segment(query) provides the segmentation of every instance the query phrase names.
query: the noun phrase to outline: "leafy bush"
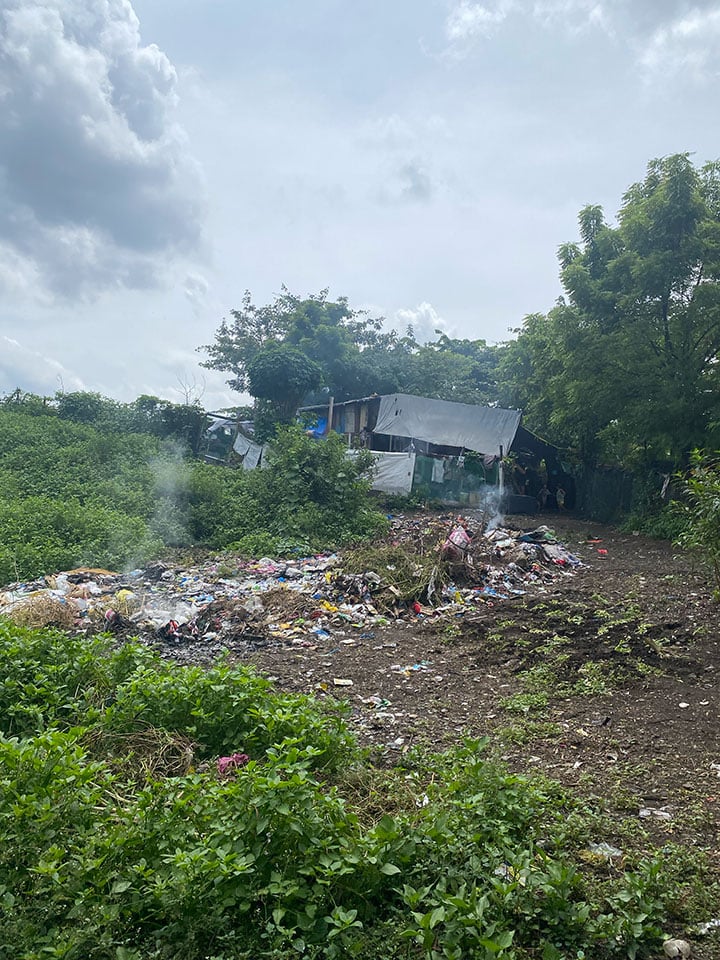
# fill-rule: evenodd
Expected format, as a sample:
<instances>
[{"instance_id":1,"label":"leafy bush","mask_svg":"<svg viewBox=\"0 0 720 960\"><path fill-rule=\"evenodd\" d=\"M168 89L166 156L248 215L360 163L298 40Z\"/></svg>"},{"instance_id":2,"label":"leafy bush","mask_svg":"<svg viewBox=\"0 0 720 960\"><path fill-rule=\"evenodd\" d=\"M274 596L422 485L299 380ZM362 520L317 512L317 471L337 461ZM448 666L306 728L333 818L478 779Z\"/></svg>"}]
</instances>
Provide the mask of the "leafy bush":
<instances>
[{"instance_id":1,"label":"leafy bush","mask_svg":"<svg viewBox=\"0 0 720 960\"><path fill-rule=\"evenodd\" d=\"M320 710L306 697L275 694L269 682L249 668L220 665L207 669L170 665L136 641L114 651L108 638L69 637L59 631L23 629L0 619L0 730L7 735L24 737L40 734L55 726L63 729L92 725L107 738L157 728L192 738L198 758L241 749L259 757L275 743L295 741L313 750L315 766L336 767L353 753L351 738L337 711Z\"/></svg>"},{"instance_id":2,"label":"leafy bush","mask_svg":"<svg viewBox=\"0 0 720 960\"><path fill-rule=\"evenodd\" d=\"M102 434L89 425L73 423L49 416L38 417L0 410L0 581L32 578L46 572L85 564L119 567L139 563L162 550L163 542L151 529L156 505L154 464L170 456L152 437Z\"/></svg>"},{"instance_id":3,"label":"leafy bush","mask_svg":"<svg viewBox=\"0 0 720 960\"><path fill-rule=\"evenodd\" d=\"M8 736L31 737L54 727L69 728L96 720L105 701L113 696L115 687L123 682L153 655L139 644L129 644L113 653L109 637L71 637L57 630L30 630L0 618L0 732Z\"/></svg>"},{"instance_id":4,"label":"leafy bush","mask_svg":"<svg viewBox=\"0 0 720 960\"><path fill-rule=\"evenodd\" d=\"M647 536L658 539L676 540L685 527L685 520L676 508L674 501L664 499L662 495L663 484L668 474L652 471L646 466L636 472L633 478L632 495L632 511L622 524L622 529L627 532L638 531ZM670 489L672 494L675 489L674 484Z\"/></svg>"},{"instance_id":5,"label":"leafy bush","mask_svg":"<svg viewBox=\"0 0 720 960\"><path fill-rule=\"evenodd\" d=\"M249 668L220 665L209 669L192 667L177 668L154 659L115 688L114 699L99 721L104 731L125 733L155 727L187 735L198 743L197 753L201 758L241 749L253 756L261 755L274 744L294 742L303 747L311 746L316 753L315 764L336 767L350 752L350 739L339 717L317 711L305 696L275 695L269 682Z\"/></svg>"},{"instance_id":6,"label":"leafy bush","mask_svg":"<svg viewBox=\"0 0 720 960\"><path fill-rule=\"evenodd\" d=\"M257 508L259 521L256 529L265 530L287 541L297 541L317 546L338 544L356 539L369 539L383 529L386 521L369 498L369 481L366 475L371 462L371 457L347 458L347 446L338 434L332 433L323 441L317 441L306 435L299 426L280 427L272 449L268 468L253 472L248 478L248 491Z\"/></svg>"},{"instance_id":7,"label":"leafy bush","mask_svg":"<svg viewBox=\"0 0 720 960\"><path fill-rule=\"evenodd\" d=\"M685 516L678 508L676 503L672 502L663 506L661 510L652 513L644 514L632 513L621 526L625 532L638 531L644 535L652 538L676 541L681 537L686 527L687 521Z\"/></svg>"},{"instance_id":8,"label":"leafy bush","mask_svg":"<svg viewBox=\"0 0 720 960\"><path fill-rule=\"evenodd\" d=\"M676 540L680 546L697 551L711 571L715 586L715 597L720 600L720 451L712 456L700 451L694 451L691 469L684 482L684 491L686 499L675 506L676 513L681 520L684 528Z\"/></svg>"},{"instance_id":9,"label":"leafy bush","mask_svg":"<svg viewBox=\"0 0 720 960\"><path fill-rule=\"evenodd\" d=\"M334 434L325 442L314 441L294 426L280 431L269 468L248 473L188 460L184 447L173 441L160 442L150 436L110 432L100 424L75 423L55 416L36 416L0 408L0 582L25 579L83 564L119 569L140 564L158 555L166 547L200 543L220 550L234 543L244 552L256 555L297 548L308 551L373 536L384 523L369 497L364 462L347 460L343 441Z\"/></svg>"},{"instance_id":10,"label":"leafy bush","mask_svg":"<svg viewBox=\"0 0 720 960\"><path fill-rule=\"evenodd\" d=\"M8 503L0 500L0 582L87 565L101 564L114 568L121 568L129 563L134 566L159 553L163 547L162 541L152 536L147 524L140 518L127 516L99 503L83 503L73 500L58 501L42 495Z\"/></svg>"}]
</instances>

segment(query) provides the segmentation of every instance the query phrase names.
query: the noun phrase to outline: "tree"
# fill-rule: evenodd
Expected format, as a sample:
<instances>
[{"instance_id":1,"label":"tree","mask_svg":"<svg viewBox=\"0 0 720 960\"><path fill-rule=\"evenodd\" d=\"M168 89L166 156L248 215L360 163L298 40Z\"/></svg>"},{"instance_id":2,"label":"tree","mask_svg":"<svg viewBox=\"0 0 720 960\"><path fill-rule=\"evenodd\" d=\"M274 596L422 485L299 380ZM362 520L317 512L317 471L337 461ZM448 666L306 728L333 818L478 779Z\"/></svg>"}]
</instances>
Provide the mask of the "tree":
<instances>
[{"instance_id":1,"label":"tree","mask_svg":"<svg viewBox=\"0 0 720 960\"><path fill-rule=\"evenodd\" d=\"M394 342L395 334L382 332L383 319L370 317L366 312L351 309L345 297L330 302L327 289L305 298L294 296L285 287L270 305L255 307L248 291L244 295L241 309L231 311L232 321L223 321L215 336L215 342L200 348L210 357L201 365L232 374L227 382L233 389L252 392L249 377L249 366L257 355L270 345L283 343L296 348L320 367L324 383L337 401L359 396L366 391L372 378L372 367L364 356L365 352L390 347Z\"/></svg>"},{"instance_id":2,"label":"tree","mask_svg":"<svg viewBox=\"0 0 720 960\"><path fill-rule=\"evenodd\" d=\"M17 387L14 391L0 398L0 408L37 416L56 415L56 410L52 402L52 398L24 391Z\"/></svg>"},{"instance_id":3,"label":"tree","mask_svg":"<svg viewBox=\"0 0 720 960\"><path fill-rule=\"evenodd\" d=\"M525 394L530 426L546 430L558 443L577 446L588 461L603 456L612 444L627 458L685 458L693 446L703 445L718 414L718 352L720 348L720 165L714 162L696 170L685 153L651 161L644 179L626 191L615 228L606 223L600 206L588 206L579 214L580 244L564 244L559 251L562 281L568 297L544 317L527 318L515 345L510 346L502 363L505 393Z\"/></svg>"},{"instance_id":4,"label":"tree","mask_svg":"<svg viewBox=\"0 0 720 960\"><path fill-rule=\"evenodd\" d=\"M69 420L80 423L94 423L99 419L103 412L105 405L108 401L100 393L85 391L72 392L56 394L56 403L58 415L61 419Z\"/></svg>"},{"instance_id":5,"label":"tree","mask_svg":"<svg viewBox=\"0 0 720 960\"><path fill-rule=\"evenodd\" d=\"M455 339L437 331L438 339L417 348L408 370L413 380L403 387L404 392L417 393L434 398L473 404L485 404L497 402L497 367L500 351L498 347L488 345L485 340Z\"/></svg>"},{"instance_id":6,"label":"tree","mask_svg":"<svg viewBox=\"0 0 720 960\"><path fill-rule=\"evenodd\" d=\"M308 358L301 350L283 343L271 343L257 352L247 366L247 381L251 393L257 400L268 402L272 415L270 424L291 423L305 395L319 387L322 381L322 370L319 364ZM272 426L268 425L263 432L267 434L273 432ZM263 436L257 439L267 439Z\"/></svg>"},{"instance_id":7,"label":"tree","mask_svg":"<svg viewBox=\"0 0 720 960\"><path fill-rule=\"evenodd\" d=\"M323 379L303 397L287 395L285 403L319 403L331 395L339 402L364 396L402 391L419 395L471 403L494 402L496 397L495 371L499 354L497 348L488 346L484 340L456 340L438 332L436 342L419 344L410 328L402 338L395 330L384 330L383 319L350 308L346 297L330 301L327 289L314 296L299 298L283 288L282 293L269 305L257 308L246 291L241 309L231 311L232 321L223 321L213 343L201 348L210 356L203 366L230 373L229 385L235 389L249 392L259 400L268 401L269 397L256 394L249 374L256 359L278 344L294 348L319 367ZM255 407L256 426L265 423L269 409L266 402ZM322 382L323 394L312 393ZM277 407L280 397L275 395L273 402Z\"/></svg>"},{"instance_id":8,"label":"tree","mask_svg":"<svg viewBox=\"0 0 720 960\"><path fill-rule=\"evenodd\" d=\"M714 584L714 598L720 601L720 461L717 453L709 455L695 450L691 457L691 468L683 483L685 500L674 503L675 512L684 522L684 528L677 541L680 546L697 551L712 572Z\"/></svg>"}]
</instances>

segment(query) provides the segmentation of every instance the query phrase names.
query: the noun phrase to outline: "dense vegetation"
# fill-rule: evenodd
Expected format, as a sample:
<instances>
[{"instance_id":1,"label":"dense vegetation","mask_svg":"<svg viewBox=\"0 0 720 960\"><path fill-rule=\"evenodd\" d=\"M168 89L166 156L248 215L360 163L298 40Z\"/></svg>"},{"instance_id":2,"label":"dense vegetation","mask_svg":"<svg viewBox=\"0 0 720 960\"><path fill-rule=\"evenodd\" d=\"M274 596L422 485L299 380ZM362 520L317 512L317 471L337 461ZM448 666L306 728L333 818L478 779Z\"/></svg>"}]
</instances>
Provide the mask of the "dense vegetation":
<instances>
[{"instance_id":1,"label":"dense vegetation","mask_svg":"<svg viewBox=\"0 0 720 960\"><path fill-rule=\"evenodd\" d=\"M566 298L547 314L527 317L517 339L508 345L501 364L505 399L525 409L528 424L560 444L574 447L585 461L602 458L633 468L657 459L684 465L692 447L715 447L719 444L720 400L717 357L720 346L720 164L715 162L696 169L686 154L650 162L645 178L626 191L616 227L608 225L599 206L587 206L579 215L582 244L564 244L558 252Z\"/></svg>"},{"instance_id":2,"label":"dense vegetation","mask_svg":"<svg viewBox=\"0 0 720 960\"><path fill-rule=\"evenodd\" d=\"M251 473L221 469L190 459L177 439L160 439L148 433L130 433L61 419L57 416L19 412L9 407L0 410L0 582L5 583L84 564L120 569L137 566L171 546L204 545L219 549L233 544L249 552L299 548L307 550L374 535L384 521L367 498L367 482L362 479L363 461L348 463L341 438L333 437L323 445L310 440L297 428L288 428L277 440L275 460L268 469Z\"/></svg>"},{"instance_id":3,"label":"dense vegetation","mask_svg":"<svg viewBox=\"0 0 720 960\"><path fill-rule=\"evenodd\" d=\"M403 335L383 329L384 320L350 308L346 299L330 302L327 291L302 299L285 290L271 305L256 307L246 292L241 309L231 311L231 320L222 322L213 343L202 348L210 357L203 365L232 374L228 382L234 389L250 392L258 401L255 418L269 403L277 420L286 421L292 414L286 403L290 396L296 404L326 401L330 394L338 401L398 391L468 403L490 403L498 398L494 375L499 350L482 340L456 340L436 332L437 340L419 344L411 327Z\"/></svg>"},{"instance_id":4,"label":"dense vegetation","mask_svg":"<svg viewBox=\"0 0 720 960\"><path fill-rule=\"evenodd\" d=\"M31 631L0 623L0 814L4 842L0 854L0 956L73 960L145 960L159 958L246 960L259 957L492 958L635 957L657 947L672 899L659 861L628 862L621 874L577 855L601 830L601 822L550 783L509 774L484 757L482 744L469 742L444 756L408 756L401 768L383 773L367 766L341 717L307 698L278 694L250 670L221 665L209 670L171 666L132 642L114 651L105 639L72 639L53 631ZM241 752L234 766L214 760Z\"/></svg>"}]
</instances>

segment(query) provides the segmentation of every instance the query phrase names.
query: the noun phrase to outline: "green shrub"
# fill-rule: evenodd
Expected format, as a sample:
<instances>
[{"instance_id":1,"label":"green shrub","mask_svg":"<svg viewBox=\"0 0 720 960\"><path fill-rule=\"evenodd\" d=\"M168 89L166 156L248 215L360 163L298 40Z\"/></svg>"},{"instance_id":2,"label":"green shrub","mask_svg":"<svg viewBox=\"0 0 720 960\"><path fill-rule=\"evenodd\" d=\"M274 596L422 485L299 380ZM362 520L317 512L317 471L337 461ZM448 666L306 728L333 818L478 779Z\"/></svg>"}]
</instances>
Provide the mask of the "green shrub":
<instances>
[{"instance_id":1,"label":"green shrub","mask_svg":"<svg viewBox=\"0 0 720 960\"><path fill-rule=\"evenodd\" d=\"M185 736L196 742L198 758L243 750L257 758L275 744L295 742L314 751L313 765L336 768L354 754L353 741L337 710L322 709L303 695L281 695L274 692L269 681L259 676L252 668L221 665L208 669L174 666L135 641L114 650L108 637L69 637L56 630L27 630L0 619L0 730L8 736L33 736L56 726L63 729L92 725L108 737L156 728Z\"/></svg>"},{"instance_id":2,"label":"green shrub","mask_svg":"<svg viewBox=\"0 0 720 960\"><path fill-rule=\"evenodd\" d=\"M720 452L710 455L700 451L694 451L691 469L684 481L685 500L675 505L676 512L683 524L683 531L675 538L679 546L696 551L711 571L715 586L714 592L716 599L720 599Z\"/></svg>"},{"instance_id":3,"label":"green shrub","mask_svg":"<svg viewBox=\"0 0 720 960\"><path fill-rule=\"evenodd\" d=\"M157 659L141 667L114 689L114 700L98 722L107 732L126 733L153 727L183 734L198 743L197 754L202 757L241 751L258 758L275 744L297 744L300 748L311 747L315 752L313 765L336 768L352 754L352 739L337 712L321 711L305 696L274 693L269 681L256 674L251 668L220 665L209 669L189 667L179 668L168 665Z\"/></svg>"},{"instance_id":4,"label":"green shrub","mask_svg":"<svg viewBox=\"0 0 720 960\"><path fill-rule=\"evenodd\" d=\"M340 544L348 541L371 538L386 527L386 521L369 496L369 481L366 474L372 460L368 457L348 458L346 445L338 434L332 433L324 440L318 441L306 435L299 426L279 428L272 450L268 467L250 474L248 478L248 490L256 506L259 529L266 530L284 540L311 544L317 547Z\"/></svg>"},{"instance_id":5,"label":"green shrub","mask_svg":"<svg viewBox=\"0 0 720 960\"><path fill-rule=\"evenodd\" d=\"M54 500L44 496L35 496L10 503L0 500L0 582L73 568L82 565L102 565L117 569L130 564L134 566L158 554L162 548L162 541L152 537L147 524L140 518L129 517L99 503L83 503L73 500Z\"/></svg>"},{"instance_id":6,"label":"green shrub","mask_svg":"<svg viewBox=\"0 0 720 960\"><path fill-rule=\"evenodd\" d=\"M118 650L112 651L112 641L106 636L87 638L67 635L58 630L33 630L21 627L0 618L0 731L7 736L27 737L40 734L52 727L69 728L95 721L107 700L114 697L117 686L123 683L144 664L155 659L155 655L139 644L128 644Z\"/></svg>"},{"instance_id":7,"label":"green shrub","mask_svg":"<svg viewBox=\"0 0 720 960\"><path fill-rule=\"evenodd\" d=\"M582 829L583 808L550 782L513 775L485 759L482 743L469 742L446 754L408 756L404 771L373 774L392 796L393 778L402 778L406 808L394 805L395 815L370 818L356 796L354 810L341 794L341 770L362 763L351 734L338 715L304 697L279 694L252 671L224 666L209 671L171 666L135 643L113 651L107 638L67 638L57 631L31 631L0 623L0 718L0 826L4 840L0 854L0 958L118 960L289 957L452 958L505 956L508 960L631 957L658 946L669 886L656 861L628 862L625 875L582 873L573 843L587 843ZM160 731L194 739L196 772L177 771L134 754L139 743L167 748ZM251 755L249 763L222 777L211 761L205 773L198 760L241 750Z\"/></svg>"},{"instance_id":8,"label":"green shrub","mask_svg":"<svg viewBox=\"0 0 720 960\"><path fill-rule=\"evenodd\" d=\"M187 460L186 448L171 440L160 442L152 436L113 431L102 419L93 425L50 416L37 416L0 408L0 582L30 578L83 564L120 569L141 564L159 554L166 547L200 543L220 550L237 543L243 552L256 555L280 549L309 551L374 536L386 523L369 498L364 459L348 460L342 439L333 433L326 441L315 441L296 426L279 430L268 469L244 472Z\"/></svg>"}]
</instances>

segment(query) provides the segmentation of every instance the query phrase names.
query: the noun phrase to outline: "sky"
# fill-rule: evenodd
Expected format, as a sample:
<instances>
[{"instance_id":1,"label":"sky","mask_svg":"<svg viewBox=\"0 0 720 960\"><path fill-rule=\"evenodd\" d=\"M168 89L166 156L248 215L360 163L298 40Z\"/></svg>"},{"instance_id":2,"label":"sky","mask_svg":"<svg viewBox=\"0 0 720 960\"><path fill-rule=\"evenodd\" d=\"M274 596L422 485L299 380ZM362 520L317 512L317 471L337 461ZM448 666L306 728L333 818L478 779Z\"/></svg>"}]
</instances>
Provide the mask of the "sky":
<instances>
[{"instance_id":1,"label":"sky","mask_svg":"<svg viewBox=\"0 0 720 960\"><path fill-rule=\"evenodd\" d=\"M92 390L126 402L148 392L179 403L190 395L212 410L239 402L221 373L201 369L202 347L249 289L256 304L269 303L283 286L303 297L326 288L403 332L411 323L419 339L433 338L433 330L494 343L509 339L528 313L548 311L561 293L556 254L561 242L578 239L577 214L587 204L601 204L612 223L628 187L643 177L649 159L689 151L698 165L719 158L717 93L720 68L720 0L304 0L0 0L0 394L19 388L49 396L60 390Z\"/></svg>"}]
</instances>

